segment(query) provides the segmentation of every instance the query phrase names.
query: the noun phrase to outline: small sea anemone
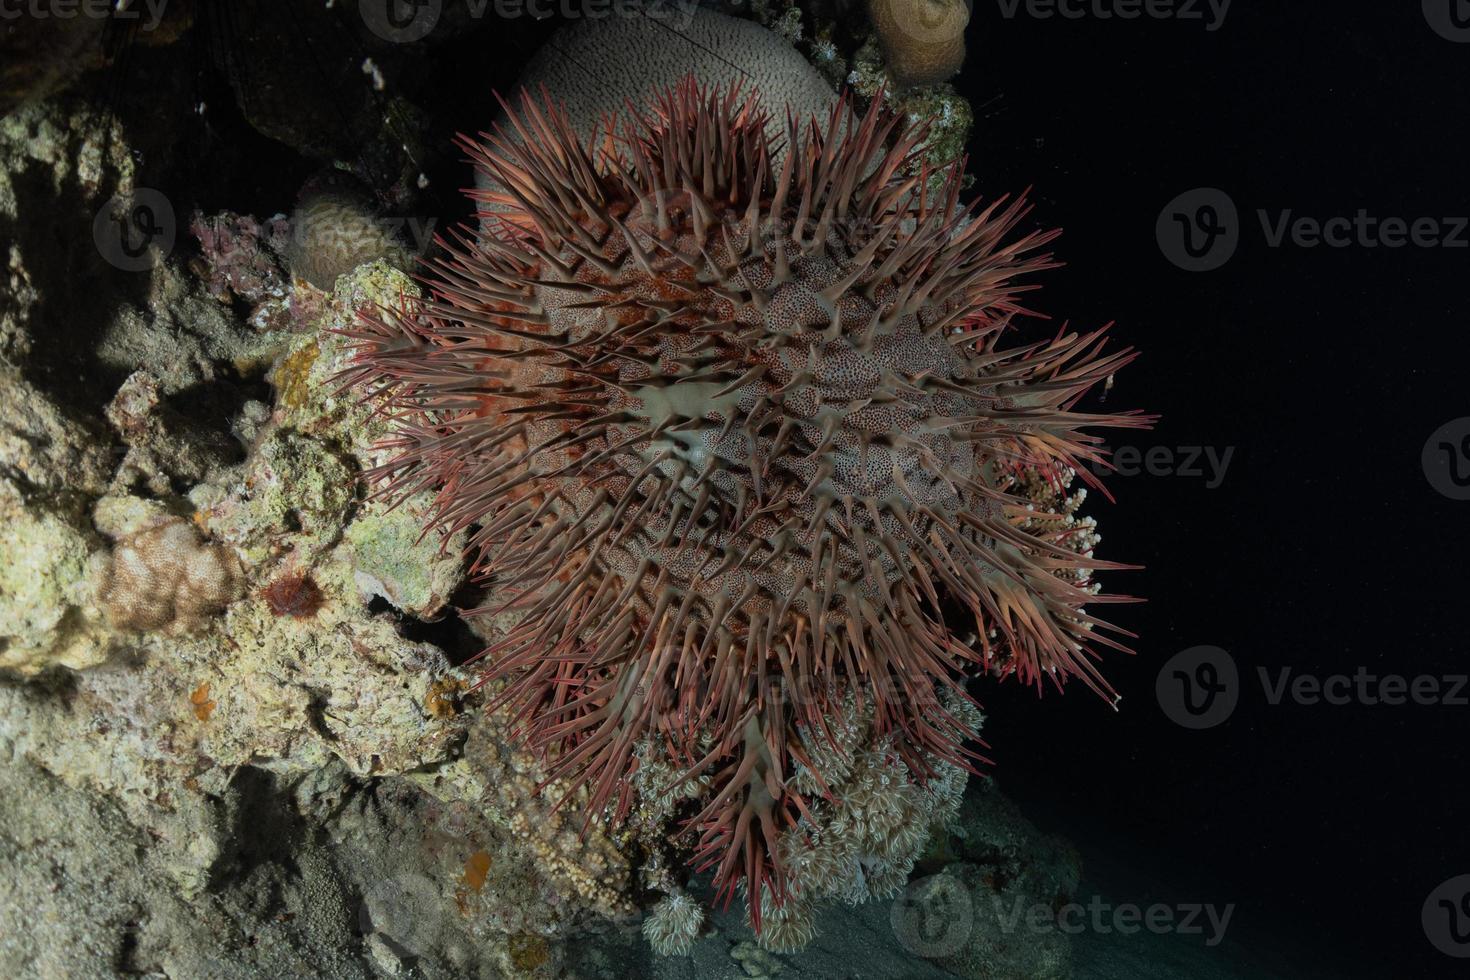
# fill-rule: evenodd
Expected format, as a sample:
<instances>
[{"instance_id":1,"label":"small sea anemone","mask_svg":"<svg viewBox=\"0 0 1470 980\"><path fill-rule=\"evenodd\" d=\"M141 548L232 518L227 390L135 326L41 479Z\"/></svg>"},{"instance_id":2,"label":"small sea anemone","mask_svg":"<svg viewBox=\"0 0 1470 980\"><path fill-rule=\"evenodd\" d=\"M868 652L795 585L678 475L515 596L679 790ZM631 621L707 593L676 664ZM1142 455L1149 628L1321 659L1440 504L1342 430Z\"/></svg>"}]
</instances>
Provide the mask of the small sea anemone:
<instances>
[{"instance_id":1,"label":"small sea anemone","mask_svg":"<svg viewBox=\"0 0 1470 980\"><path fill-rule=\"evenodd\" d=\"M638 745L652 738L675 765L707 787L690 823L696 867L714 868L717 893L788 895L776 842L824 794L820 753L803 748L840 714L850 693L862 701L887 764L919 783L974 761L963 676L980 671L1060 684L1071 675L1106 694L1090 645L1121 647L1082 606L1096 601L1089 570L1110 566L1070 549L1069 530L1005 490L1022 471L1053 478L1104 458L1087 425L1145 426L1144 416L1082 413L1076 403L1133 356L1104 352L1103 330L1007 347L1025 276L1053 265L1039 250L1053 234L1015 232L1028 210L1022 201L961 208L959 163L935 173L922 161L925 130L890 111L880 97L860 120L841 99L825 120L788 120L779 167L759 104L736 89L702 88L689 78L606 139L584 144L560 108L528 99L487 142L464 144L484 174L482 232L462 231L429 269L430 297L363 319L356 365L346 376L394 419L393 458L372 472L389 497L432 492L437 527L469 531L475 570L519 621L484 653L485 679L505 682L490 707L517 717L524 740L547 759L548 776L590 787L589 820L606 806L619 821L633 804Z\"/></svg>"},{"instance_id":2,"label":"small sea anemone","mask_svg":"<svg viewBox=\"0 0 1470 980\"><path fill-rule=\"evenodd\" d=\"M767 886L762 895L760 918L762 925L757 941L763 948L775 952L795 952L808 945L817 934L814 911L808 902L797 896L786 896L780 899L774 898L772 889Z\"/></svg>"},{"instance_id":3,"label":"small sea anemone","mask_svg":"<svg viewBox=\"0 0 1470 980\"><path fill-rule=\"evenodd\" d=\"M324 601L322 592L310 575L300 571L288 571L275 578L260 593L274 615L304 620L311 618L317 613Z\"/></svg>"},{"instance_id":4,"label":"small sea anemone","mask_svg":"<svg viewBox=\"0 0 1470 980\"><path fill-rule=\"evenodd\" d=\"M655 904L643 920L643 933L656 953L665 956L687 955L691 950L704 921L704 912L700 905L683 892L676 892L666 896Z\"/></svg>"}]
</instances>

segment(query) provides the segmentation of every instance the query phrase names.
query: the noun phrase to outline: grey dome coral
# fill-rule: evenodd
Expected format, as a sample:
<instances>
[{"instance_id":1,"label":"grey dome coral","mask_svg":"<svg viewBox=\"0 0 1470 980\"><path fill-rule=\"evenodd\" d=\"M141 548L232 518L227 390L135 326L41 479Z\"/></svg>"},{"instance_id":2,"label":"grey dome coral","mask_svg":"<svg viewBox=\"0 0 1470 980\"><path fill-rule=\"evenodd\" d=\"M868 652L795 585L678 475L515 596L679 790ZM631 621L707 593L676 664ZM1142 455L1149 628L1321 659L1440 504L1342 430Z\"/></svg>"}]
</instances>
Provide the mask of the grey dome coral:
<instances>
[{"instance_id":1,"label":"grey dome coral","mask_svg":"<svg viewBox=\"0 0 1470 980\"><path fill-rule=\"evenodd\" d=\"M655 92L670 89L691 73L705 85L720 87L739 86L754 97L769 119L767 136L780 138L788 110L799 120L827 117L837 96L820 74L785 39L757 24L697 8L672 8L665 16L616 17L582 21L559 31L534 57L518 81L516 91L538 96L543 89L566 113L576 135L590 145L612 116L619 131L629 122L628 104L646 108ZM483 190L489 186L486 174L477 171L476 184ZM780 164L779 146L772 162Z\"/></svg>"},{"instance_id":2,"label":"grey dome coral","mask_svg":"<svg viewBox=\"0 0 1470 980\"><path fill-rule=\"evenodd\" d=\"M607 114L626 118L626 101L643 106L654 92L670 88L691 73L707 86L726 88L737 83L755 94L772 118L771 135L779 135L788 108L802 120L812 115L825 118L835 100L835 93L814 68L785 40L758 24L691 7L686 25L677 9L668 16L616 17L601 21L583 21L558 33L529 64L518 86L534 94L544 85L555 101L564 102L575 132L585 140Z\"/></svg>"}]
</instances>

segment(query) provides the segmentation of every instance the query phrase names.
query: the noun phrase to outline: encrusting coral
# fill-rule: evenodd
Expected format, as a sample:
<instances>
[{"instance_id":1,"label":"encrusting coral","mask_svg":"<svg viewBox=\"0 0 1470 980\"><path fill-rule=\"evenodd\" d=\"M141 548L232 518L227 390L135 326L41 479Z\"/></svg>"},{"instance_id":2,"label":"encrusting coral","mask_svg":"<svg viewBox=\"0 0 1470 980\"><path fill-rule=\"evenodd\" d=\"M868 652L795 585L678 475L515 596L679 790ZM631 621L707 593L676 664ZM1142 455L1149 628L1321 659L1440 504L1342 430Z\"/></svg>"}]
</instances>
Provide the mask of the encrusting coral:
<instances>
[{"instance_id":1,"label":"encrusting coral","mask_svg":"<svg viewBox=\"0 0 1470 980\"><path fill-rule=\"evenodd\" d=\"M431 297L361 321L359 363L345 378L394 421L393 457L372 471L390 498L434 493L433 527L469 533L475 572L499 591L497 606L521 620L485 652L485 679L504 684L492 703L519 720L523 741L546 758L547 778L587 787L590 819L605 805L617 824L631 811L640 744L651 739L683 780L709 780L689 825L696 867L713 869L720 896L745 887L754 926L794 897L778 840L836 795L809 748L851 695L871 716L872 755L859 764L924 790L976 760L962 677L980 669L1038 684L1074 676L1106 694L1089 646L1119 646L1081 606L1106 599L1078 583L1077 570L1108 567L1069 548L1072 528L1044 520L1005 487L1021 472L1056 475L1102 458L1088 425L1146 426L1147 417L1077 412L1076 401L1132 358L1103 351L1103 331L1004 347L1025 275L1048 267L1047 233L1012 234L1027 210L1021 201L961 209L958 165L941 172L937 191L919 150L924 133L877 103L854 125L842 101L822 120L788 120L784 163L775 166L766 115L735 87L703 87L691 80L658 95L652 109L589 150L561 109L528 99L488 143L466 145L494 191L479 191L487 232L457 235L449 256L433 263ZM791 778L800 766L812 772L807 792ZM890 889L906 869L874 876Z\"/></svg>"},{"instance_id":2,"label":"encrusting coral","mask_svg":"<svg viewBox=\"0 0 1470 980\"><path fill-rule=\"evenodd\" d=\"M239 594L241 573L233 553L206 541L195 526L180 518L167 518L116 543L98 597L115 629L144 631L159 630L170 633L187 633L200 629Z\"/></svg>"}]
</instances>

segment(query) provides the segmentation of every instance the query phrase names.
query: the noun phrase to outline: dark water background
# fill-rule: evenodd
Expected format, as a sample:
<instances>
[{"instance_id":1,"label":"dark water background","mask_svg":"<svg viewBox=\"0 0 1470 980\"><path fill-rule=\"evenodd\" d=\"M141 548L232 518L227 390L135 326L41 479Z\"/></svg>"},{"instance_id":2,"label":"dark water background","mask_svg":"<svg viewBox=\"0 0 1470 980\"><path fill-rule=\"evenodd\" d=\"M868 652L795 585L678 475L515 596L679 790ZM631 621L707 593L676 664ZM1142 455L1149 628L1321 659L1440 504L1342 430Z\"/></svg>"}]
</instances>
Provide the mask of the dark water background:
<instances>
[{"instance_id":1,"label":"dark water background","mask_svg":"<svg viewBox=\"0 0 1470 980\"><path fill-rule=\"evenodd\" d=\"M1470 46L1437 35L1418 4L1233 4L1219 30L1180 20L1037 19L990 2L976 5L963 91L982 112L971 150L983 189L1035 188L1038 220L1066 229L1057 249L1069 266L1051 275L1037 302L1046 313L1084 325L1115 318L1117 338L1144 351L1108 396L1109 408L1145 407L1165 416L1156 431L1120 440L1138 448L1169 447L1181 469L1187 447L1234 448L1222 480L1149 472L1109 481L1118 505L1092 500L1107 558L1144 563L1148 570L1109 576L1109 589L1148 597L1147 605L1119 610L1117 619L1142 635L1131 663L1109 657L1108 674L1125 698L1116 714L1081 689L1036 700L1016 687L984 691L998 780L1035 818L1113 859L1148 864L1196 902L1237 903L1239 926L1274 931L1324 955L1318 975L1464 976L1466 963L1435 951L1420 924L1421 905L1440 882L1470 871L1466 779L1470 706L1271 704L1256 671L1290 666L1295 674L1466 674L1465 558L1470 505L1438 494L1421 469L1420 451L1436 427L1470 414L1466 301L1470 232L1454 247L1271 247L1257 211L1315 217L1448 218L1470 214L1465 161ZM1153 689L1161 663L1182 650L1207 643L1228 650L1242 675L1238 706L1226 722L1205 731L1186 731L1164 715ZM1239 250L1215 272L1184 272L1166 259L1155 236L1156 217L1177 194L1202 186L1225 190L1240 212Z\"/></svg>"}]
</instances>

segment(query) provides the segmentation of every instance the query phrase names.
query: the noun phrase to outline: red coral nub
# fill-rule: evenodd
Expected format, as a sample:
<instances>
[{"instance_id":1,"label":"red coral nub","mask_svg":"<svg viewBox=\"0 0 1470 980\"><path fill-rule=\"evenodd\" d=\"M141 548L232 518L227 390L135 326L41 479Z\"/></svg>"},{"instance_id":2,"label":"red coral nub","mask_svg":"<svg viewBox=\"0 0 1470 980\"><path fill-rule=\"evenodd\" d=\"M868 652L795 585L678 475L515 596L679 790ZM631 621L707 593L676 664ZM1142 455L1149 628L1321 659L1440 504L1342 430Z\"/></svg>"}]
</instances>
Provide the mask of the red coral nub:
<instances>
[{"instance_id":1,"label":"red coral nub","mask_svg":"<svg viewBox=\"0 0 1470 980\"><path fill-rule=\"evenodd\" d=\"M316 615L324 601L322 591L308 574L297 571L289 571L278 576L261 591L261 595L274 615L290 617L301 620L310 619Z\"/></svg>"}]
</instances>

